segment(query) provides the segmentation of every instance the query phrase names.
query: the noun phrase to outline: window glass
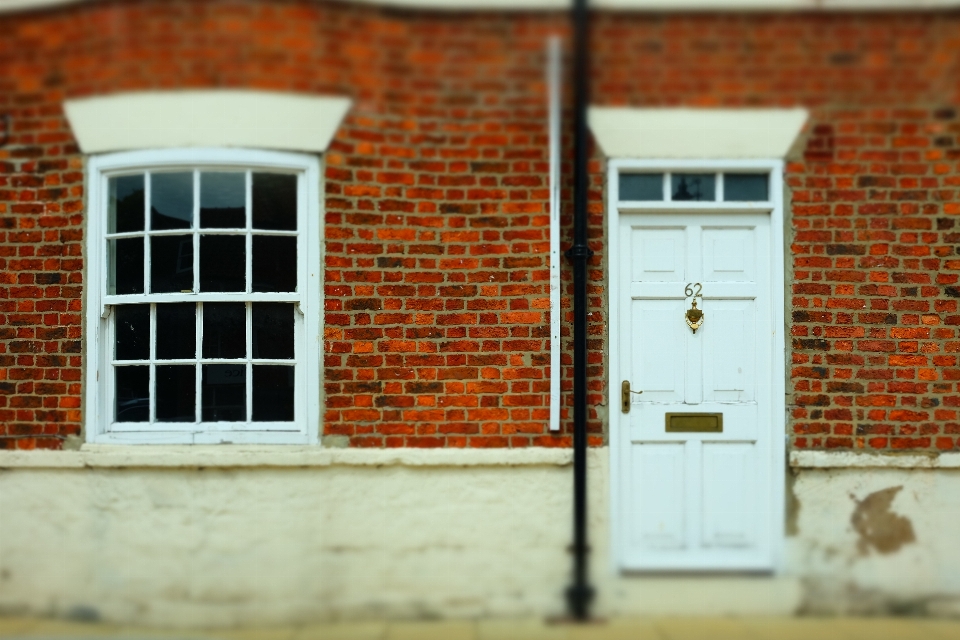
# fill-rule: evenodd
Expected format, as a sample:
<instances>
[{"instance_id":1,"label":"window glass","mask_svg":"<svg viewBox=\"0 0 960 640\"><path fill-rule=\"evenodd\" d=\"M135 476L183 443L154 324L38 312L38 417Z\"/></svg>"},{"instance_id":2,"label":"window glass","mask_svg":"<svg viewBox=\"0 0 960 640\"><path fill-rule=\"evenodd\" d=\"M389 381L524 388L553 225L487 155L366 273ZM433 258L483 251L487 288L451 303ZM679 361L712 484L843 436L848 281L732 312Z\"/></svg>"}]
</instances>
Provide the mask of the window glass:
<instances>
[{"instance_id":1,"label":"window glass","mask_svg":"<svg viewBox=\"0 0 960 640\"><path fill-rule=\"evenodd\" d=\"M150 358L150 306L145 304L117 306L115 313L115 359L120 360L146 360Z\"/></svg>"},{"instance_id":2,"label":"window glass","mask_svg":"<svg viewBox=\"0 0 960 640\"><path fill-rule=\"evenodd\" d=\"M187 229L192 227L193 211L193 172L179 172L177 173L157 173L151 174L151 230Z\"/></svg>"},{"instance_id":3,"label":"window glass","mask_svg":"<svg viewBox=\"0 0 960 640\"><path fill-rule=\"evenodd\" d=\"M109 186L108 233L120 233L142 231L144 228L145 210L144 176L139 174L132 176L123 176L109 179Z\"/></svg>"},{"instance_id":4,"label":"window glass","mask_svg":"<svg viewBox=\"0 0 960 640\"><path fill-rule=\"evenodd\" d=\"M201 172L200 177L200 226L204 228L246 228L246 200L245 173Z\"/></svg>"},{"instance_id":5,"label":"window glass","mask_svg":"<svg viewBox=\"0 0 960 640\"><path fill-rule=\"evenodd\" d=\"M150 401L149 384L150 366L120 366L115 368L115 422L149 422L149 405Z\"/></svg>"},{"instance_id":6,"label":"window glass","mask_svg":"<svg viewBox=\"0 0 960 640\"><path fill-rule=\"evenodd\" d=\"M296 176L290 175L267 173L254 173L252 186L253 206L253 227L257 229L272 230L296 230L297 193L296 188Z\"/></svg>"},{"instance_id":7,"label":"window glass","mask_svg":"<svg viewBox=\"0 0 960 640\"><path fill-rule=\"evenodd\" d=\"M296 237L284 236L255 236L253 238L252 284L254 292L292 292L296 290L297 249Z\"/></svg>"},{"instance_id":8,"label":"window glass","mask_svg":"<svg viewBox=\"0 0 960 640\"><path fill-rule=\"evenodd\" d=\"M715 174L678 174L671 174L672 201L715 201Z\"/></svg>"},{"instance_id":9,"label":"window glass","mask_svg":"<svg viewBox=\"0 0 960 640\"><path fill-rule=\"evenodd\" d=\"M636 174L622 173L619 177L619 200L638 201L660 201L664 199L663 190L663 173L649 174Z\"/></svg>"},{"instance_id":10,"label":"window glass","mask_svg":"<svg viewBox=\"0 0 960 640\"><path fill-rule=\"evenodd\" d=\"M769 178L767 174L744 174L726 173L724 177L724 200L745 202L754 201L769 201Z\"/></svg>"},{"instance_id":11,"label":"window glass","mask_svg":"<svg viewBox=\"0 0 960 640\"><path fill-rule=\"evenodd\" d=\"M294 305L289 303L254 303L252 311L253 328L252 335L252 344L253 358L266 359L294 359Z\"/></svg>"},{"instance_id":12,"label":"window glass","mask_svg":"<svg viewBox=\"0 0 960 640\"><path fill-rule=\"evenodd\" d=\"M253 421L292 421L294 417L294 366L261 366L253 365Z\"/></svg>"},{"instance_id":13,"label":"window glass","mask_svg":"<svg viewBox=\"0 0 960 640\"><path fill-rule=\"evenodd\" d=\"M244 302L226 302L224 303L205 303L203 310L203 345L202 350L203 358L234 359L246 357L245 324L246 315Z\"/></svg>"},{"instance_id":14,"label":"window glass","mask_svg":"<svg viewBox=\"0 0 960 640\"><path fill-rule=\"evenodd\" d=\"M195 422L195 365L157 365L156 370L156 418L158 422Z\"/></svg>"},{"instance_id":15,"label":"window glass","mask_svg":"<svg viewBox=\"0 0 960 640\"><path fill-rule=\"evenodd\" d=\"M200 291L209 292L242 292L246 290L245 274L246 268L246 237L239 235L202 235L200 239Z\"/></svg>"},{"instance_id":16,"label":"window glass","mask_svg":"<svg viewBox=\"0 0 960 640\"><path fill-rule=\"evenodd\" d=\"M139 237L110 240L107 243L108 263L107 294L114 295L140 294L144 292L144 239Z\"/></svg>"},{"instance_id":17,"label":"window glass","mask_svg":"<svg viewBox=\"0 0 960 640\"><path fill-rule=\"evenodd\" d=\"M162 236L151 236L151 293L174 293L193 292L193 235L164 235Z\"/></svg>"},{"instance_id":18,"label":"window glass","mask_svg":"<svg viewBox=\"0 0 960 640\"><path fill-rule=\"evenodd\" d=\"M180 359L195 359L196 327L196 305L192 303L179 303L177 304L160 304L156 306L156 356L157 360Z\"/></svg>"},{"instance_id":19,"label":"window glass","mask_svg":"<svg viewBox=\"0 0 960 640\"><path fill-rule=\"evenodd\" d=\"M233 422L246 420L246 365L240 364L207 364L202 367L202 421L207 422L216 422L220 421Z\"/></svg>"}]
</instances>

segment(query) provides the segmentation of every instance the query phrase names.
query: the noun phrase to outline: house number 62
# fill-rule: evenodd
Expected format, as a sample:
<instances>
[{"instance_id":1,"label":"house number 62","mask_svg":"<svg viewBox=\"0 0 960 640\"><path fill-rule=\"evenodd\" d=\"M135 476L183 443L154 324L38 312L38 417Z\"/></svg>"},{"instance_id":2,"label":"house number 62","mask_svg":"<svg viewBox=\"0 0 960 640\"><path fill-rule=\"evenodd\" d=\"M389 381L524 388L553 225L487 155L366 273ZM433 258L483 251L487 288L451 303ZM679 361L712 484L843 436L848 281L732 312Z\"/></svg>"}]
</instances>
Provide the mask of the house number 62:
<instances>
[{"instance_id":1,"label":"house number 62","mask_svg":"<svg viewBox=\"0 0 960 640\"><path fill-rule=\"evenodd\" d=\"M686 323L692 330L694 335L702 324L704 319L704 314L702 310L697 308L697 297L702 298L702 285L699 283L688 283L685 289L685 295L692 298L692 307L685 312L685 319Z\"/></svg>"}]
</instances>

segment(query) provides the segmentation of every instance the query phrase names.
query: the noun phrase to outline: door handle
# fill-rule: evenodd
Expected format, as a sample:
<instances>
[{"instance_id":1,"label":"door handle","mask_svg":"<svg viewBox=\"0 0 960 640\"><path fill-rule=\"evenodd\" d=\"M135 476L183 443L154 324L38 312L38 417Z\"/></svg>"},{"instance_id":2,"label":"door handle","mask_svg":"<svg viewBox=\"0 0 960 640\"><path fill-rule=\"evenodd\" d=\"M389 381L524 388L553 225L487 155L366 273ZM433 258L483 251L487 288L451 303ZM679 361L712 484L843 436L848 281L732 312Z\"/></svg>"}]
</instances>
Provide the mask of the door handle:
<instances>
[{"instance_id":1,"label":"door handle","mask_svg":"<svg viewBox=\"0 0 960 640\"><path fill-rule=\"evenodd\" d=\"M637 395L642 394L642 391L632 391L630 388L630 384L629 380L623 380L621 387L621 411L625 414L630 412L630 393L637 394Z\"/></svg>"}]
</instances>

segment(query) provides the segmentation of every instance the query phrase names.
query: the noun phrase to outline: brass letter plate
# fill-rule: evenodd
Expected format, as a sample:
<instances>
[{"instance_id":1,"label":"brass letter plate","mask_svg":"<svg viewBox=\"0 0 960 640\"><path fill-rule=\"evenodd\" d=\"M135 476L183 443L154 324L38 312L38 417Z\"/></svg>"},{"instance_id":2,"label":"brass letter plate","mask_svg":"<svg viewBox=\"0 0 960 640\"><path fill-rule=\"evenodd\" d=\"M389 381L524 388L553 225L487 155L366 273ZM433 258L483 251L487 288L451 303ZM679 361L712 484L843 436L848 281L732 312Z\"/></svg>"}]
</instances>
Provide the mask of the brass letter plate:
<instances>
[{"instance_id":1,"label":"brass letter plate","mask_svg":"<svg viewBox=\"0 0 960 640\"><path fill-rule=\"evenodd\" d=\"M723 413L667 413L665 417L665 423L666 432L716 432L718 433L723 431Z\"/></svg>"}]
</instances>

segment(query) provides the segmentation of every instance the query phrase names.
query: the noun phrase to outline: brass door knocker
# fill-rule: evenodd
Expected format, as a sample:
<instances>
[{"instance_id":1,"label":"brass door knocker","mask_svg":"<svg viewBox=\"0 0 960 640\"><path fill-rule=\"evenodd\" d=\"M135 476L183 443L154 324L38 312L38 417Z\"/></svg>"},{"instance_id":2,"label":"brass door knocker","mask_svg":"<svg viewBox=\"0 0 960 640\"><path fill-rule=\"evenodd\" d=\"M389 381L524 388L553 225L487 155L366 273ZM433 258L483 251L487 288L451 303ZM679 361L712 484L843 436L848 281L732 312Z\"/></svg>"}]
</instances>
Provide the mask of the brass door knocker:
<instances>
[{"instance_id":1,"label":"brass door knocker","mask_svg":"<svg viewBox=\"0 0 960 640\"><path fill-rule=\"evenodd\" d=\"M704 321L704 314L702 310L697 308L697 297L700 297L702 302L702 294L701 296L702 286L700 283L689 283L685 289L686 296L692 296L692 307L685 312L685 319L686 323L692 330L694 335Z\"/></svg>"}]
</instances>

